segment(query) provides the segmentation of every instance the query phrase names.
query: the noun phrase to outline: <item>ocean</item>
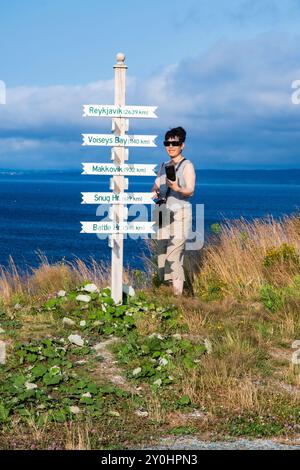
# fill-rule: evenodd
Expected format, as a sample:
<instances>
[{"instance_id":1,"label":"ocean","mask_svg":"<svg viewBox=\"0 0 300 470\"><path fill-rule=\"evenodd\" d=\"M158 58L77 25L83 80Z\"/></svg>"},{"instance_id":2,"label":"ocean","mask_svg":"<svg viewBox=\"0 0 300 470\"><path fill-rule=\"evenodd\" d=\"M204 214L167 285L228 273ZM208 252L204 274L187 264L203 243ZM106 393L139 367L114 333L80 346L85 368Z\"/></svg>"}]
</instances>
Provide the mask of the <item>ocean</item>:
<instances>
[{"instance_id":1,"label":"ocean","mask_svg":"<svg viewBox=\"0 0 300 470\"><path fill-rule=\"evenodd\" d=\"M81 192L109 192L109 177L87 176L77 172L49 172L0 170L0 265L7 267L10 255L19 268L37 267L39 263L39 253L43 253L51 263L63 260L70 261L79 258L88 261L92 257L97 260L110 262L110 251L107 240L99 239L95 234L80 234L80 221L99 221L100 217L96 215L97 205L81 205ZM286 215L295 214L300 208L300 170L198 170L196 190L192 200L193 205L204 204L204 219L205 239L209 236L211 224L242 217L250 221L256 218L263 218L271 215L276 219ZM143 239L135 240L128 238L124 241L124 265L143 270L143 256L149 252ZM150 191L153 181L152 177L129 177L129 191L144 192Z\"/></svg>"}]
</instances>

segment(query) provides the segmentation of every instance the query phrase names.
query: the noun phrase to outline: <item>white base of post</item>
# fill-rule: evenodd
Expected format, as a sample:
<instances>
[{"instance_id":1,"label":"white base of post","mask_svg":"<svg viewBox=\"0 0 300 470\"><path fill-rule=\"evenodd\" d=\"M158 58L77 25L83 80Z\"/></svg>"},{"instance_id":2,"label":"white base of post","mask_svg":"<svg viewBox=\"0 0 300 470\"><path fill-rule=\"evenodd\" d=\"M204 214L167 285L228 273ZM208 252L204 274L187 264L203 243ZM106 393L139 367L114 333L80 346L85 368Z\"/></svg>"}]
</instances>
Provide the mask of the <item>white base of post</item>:
<instances>
[{"instance_id":1,"label":"white base of post","mask_svg":"<svg viewBox=\"0 0 300 470\"><path fill-rule=\"evenodd\" d=\"M115 234L117 235L113 235L112 242L113 246L112 249L111 272L111 295L113 299L116 304L122 304L123 296L123 235L119 234Z\"/></svg>"}]
</instances>

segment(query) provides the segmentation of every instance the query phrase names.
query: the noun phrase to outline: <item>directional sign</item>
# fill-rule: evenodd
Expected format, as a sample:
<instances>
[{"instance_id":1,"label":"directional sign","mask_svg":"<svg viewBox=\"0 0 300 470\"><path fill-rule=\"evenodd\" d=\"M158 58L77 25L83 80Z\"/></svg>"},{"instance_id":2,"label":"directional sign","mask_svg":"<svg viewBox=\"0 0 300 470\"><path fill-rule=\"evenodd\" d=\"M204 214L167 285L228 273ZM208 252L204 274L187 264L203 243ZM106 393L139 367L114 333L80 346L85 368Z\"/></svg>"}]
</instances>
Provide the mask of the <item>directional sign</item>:
<instances>
[{"instance_id":1,"label":"directional sign","mask_svg":"<svg viewBox=\"0 0 300 470\"><path fill-rule=\"evenodd\" d=\"M130 192L126 193L117 193L103 192L99 193L91 192L85 192L81 193L83 198L82 204L154 204L151 193L141 192L143 193L134 193Z\"/></svg>"},{"instance_id":2,"label":"directional sign","mask_svg":"<svg viewBox=\"0 0 300 470\"><path fill-rule=\"evenodd\" d=\"M92 105L83 105L83 117L92 117L129 118L158 118L154 111L158 108L154 106L127 106L105 105Z\"/></svg>"},{"instance_id":3,"label":"directional sign","mask_svg":"<svg viewBox=\"0 0 300 470\"><path fill-rule=\"evenodd\" d=\"M82 163L83 167L83 171L82 174L89 175L107 175L142 176L156 176L154 170L157 165L153 164L126 164L120 165L100 163Z\"/></svg>"},{"instance_id":4,"label":"directional sign","mask_svg":"<svg viewBox=\"0 0 300 470\"><path fill-rule=\"evenodd\" d=\"M83 140L82 145L87 146L102 146L125 147L157 147L154 141L157 136L153 135L125 135L119 136L111 134L82 134Z\"/></svg>"},{"instance_id":5,"label":"directional sign","mask_svg":"<svg viewBox=\"0 0 300 470\"><path fill-rule=\"evenodd\" d=\"M117 233L121 234L130 233L155 233L153 228L154 222L142 222L138 221L128 222L108 222L81 222L82 228L81 233L105 233L110 234Z\"/></svg>"}]
</instances>

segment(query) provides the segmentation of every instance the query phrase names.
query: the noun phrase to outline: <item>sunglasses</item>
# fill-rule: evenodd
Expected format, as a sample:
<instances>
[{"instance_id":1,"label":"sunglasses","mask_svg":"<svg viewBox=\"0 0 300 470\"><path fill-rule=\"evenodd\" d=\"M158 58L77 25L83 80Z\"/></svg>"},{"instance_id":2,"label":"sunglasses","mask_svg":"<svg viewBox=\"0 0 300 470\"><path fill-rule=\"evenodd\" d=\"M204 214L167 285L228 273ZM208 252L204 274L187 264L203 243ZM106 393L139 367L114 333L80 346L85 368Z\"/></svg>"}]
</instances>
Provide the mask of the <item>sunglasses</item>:
<instances>
[{"instance_id":1,"label":"sunglasses","mask_svg":"<svg viewBox=\"0 0 300 470\"><path fill-rule=\"evenodd\" d=\"M167 147L172 146L177 147L182 145L182 142L178 141L164 141L164 146Z\"/></svg>"}]
</instances>

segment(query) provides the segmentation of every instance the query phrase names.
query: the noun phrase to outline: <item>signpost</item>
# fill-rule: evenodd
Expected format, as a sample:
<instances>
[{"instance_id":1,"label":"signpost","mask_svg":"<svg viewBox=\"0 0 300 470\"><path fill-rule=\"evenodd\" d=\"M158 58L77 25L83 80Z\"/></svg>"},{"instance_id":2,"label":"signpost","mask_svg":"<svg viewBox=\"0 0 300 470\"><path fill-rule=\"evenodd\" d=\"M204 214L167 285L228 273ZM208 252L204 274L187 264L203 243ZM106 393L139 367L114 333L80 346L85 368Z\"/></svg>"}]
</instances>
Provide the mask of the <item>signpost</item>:
<instances>
[{"instance_id":1,"label":"signpost","mask_svg":"<svg viewBox=\"0 0 300 470\"><path fill-rule=\"evenodd\" d=\"M82 193L82 204L111 204L110 214L111 222L98 221L92 222L81 222L82 228L80 233L105 233L110 234L110 246L112 250L111 265L111 291L113 300L117 303L122 302L123 286L123 234L130 233L154 233L154 222L140 221L126 222L127 215L126 204L154 204L150 193L127 193L123 192L128 188L128 179L123 176L155 176L154 169L157 165L149 164L124 164L128 157L127 147L156 147L154 135L127 135L129 118L157 118L155 113L157 106L125 106L126 74L125 56L121 52L117 56L117 62L114 67L115 73L115 90L114 105L103 105L93 104L83 105L83 117L107 117L112 118L112 129L115 134L82 134L83 140L82 146L107 146L112 147L112 163L83 163L83 175L111 175L110 189L114 192Z\"/></svg>"}]
</instances>

